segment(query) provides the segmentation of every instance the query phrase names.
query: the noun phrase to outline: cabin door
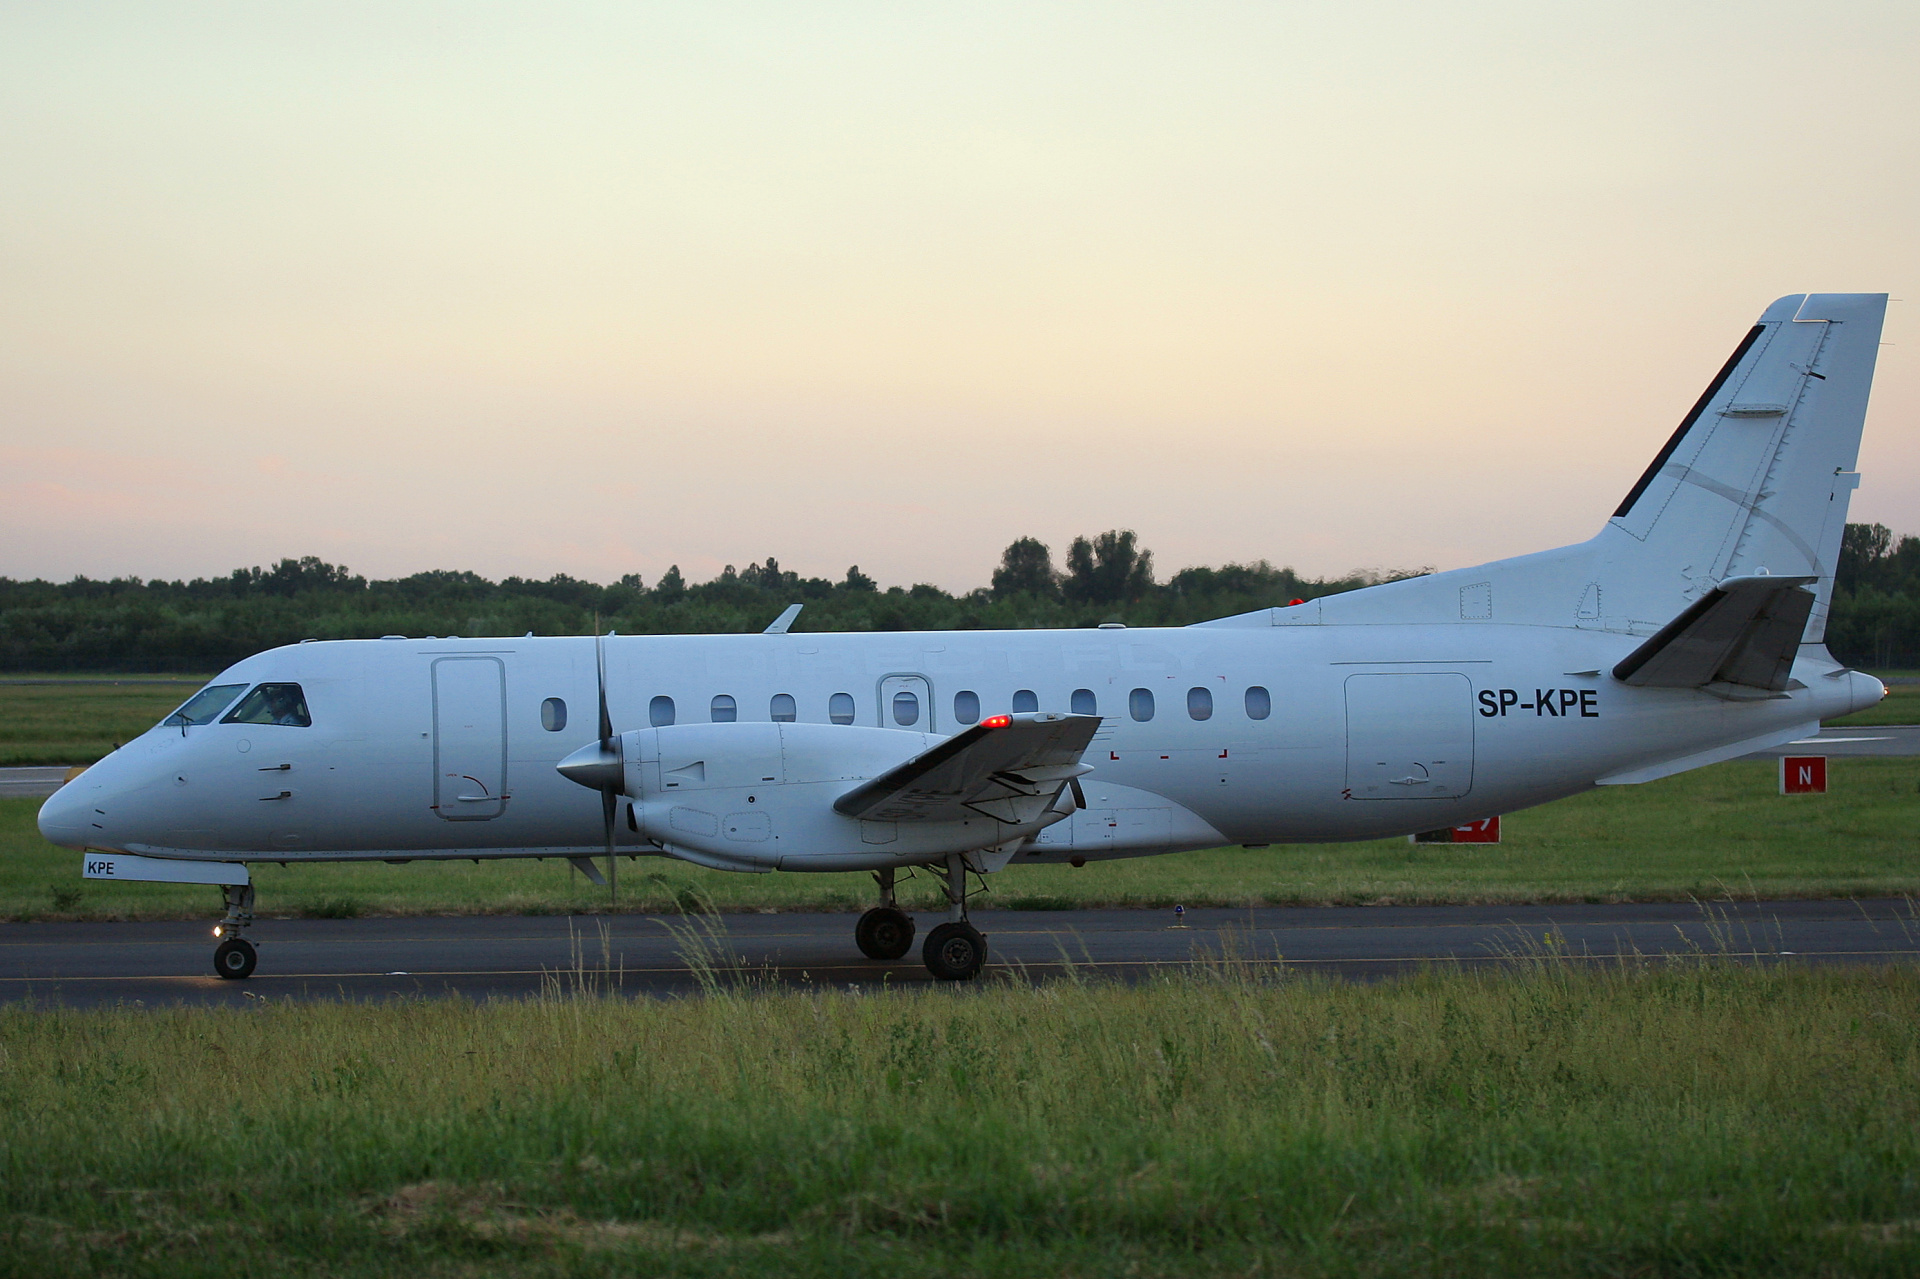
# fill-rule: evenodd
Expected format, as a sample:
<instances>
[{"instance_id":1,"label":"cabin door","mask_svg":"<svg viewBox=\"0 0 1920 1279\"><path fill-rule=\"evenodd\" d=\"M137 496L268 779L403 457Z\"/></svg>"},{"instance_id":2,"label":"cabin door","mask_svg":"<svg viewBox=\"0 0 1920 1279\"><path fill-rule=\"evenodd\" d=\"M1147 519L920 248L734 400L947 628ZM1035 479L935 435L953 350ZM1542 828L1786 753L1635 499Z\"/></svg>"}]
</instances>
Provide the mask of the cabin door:
<instances>
[{"instance_id":1,"label":"cabin door","mask_svg":"<svg viewBox=\"0 0 1920 1279\"><path fill-rule=\"evenodd\" d=\"M432 664L434 789L433 808L443 820L455 821L486 820L500 816L509 797L506 788L507 731L504 663L497 656L439 657Z\"/></svg>"},{"instance_id":2,"label":"cabin door","mask_svg":"<svg viewBox=\"0 0 1920 1279\"><path fill-rule=\"evenodd\" d=\"M1345 682L1348 736L1347 794L1352 799L1377 800L1456 798L1471 790L1473 767L1473 715L1470 680L1456 673L1353 674Z\"/></svg>"}]
</instances>

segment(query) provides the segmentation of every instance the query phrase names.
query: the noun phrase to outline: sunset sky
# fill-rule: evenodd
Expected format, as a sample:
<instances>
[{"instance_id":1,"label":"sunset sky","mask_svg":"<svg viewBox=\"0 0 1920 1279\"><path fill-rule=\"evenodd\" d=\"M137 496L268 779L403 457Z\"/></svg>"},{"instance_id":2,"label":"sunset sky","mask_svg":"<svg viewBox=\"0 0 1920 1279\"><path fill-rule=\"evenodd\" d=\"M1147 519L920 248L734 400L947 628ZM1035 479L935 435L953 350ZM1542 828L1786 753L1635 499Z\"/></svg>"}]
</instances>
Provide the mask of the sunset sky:
<instances>
[{"instance_id":1,"label":"sunset sky","mask_svg":"<svg viewBox=\"0 0 1920 1279\"><path fill-rule=\"evenodd\" d=\"M780 4L28 4L0 7L0 576L193 577L310 553L380 578L433 568L605 580L679 565L691 579L773 555L802 574L974 587L1010 540L1133 527L1162 569L1264 558L1318 575L1363 566L1457 566L1582 539L1596 530L1763 306L1782 293L1892 292L1853 516L1920 533L1920 4L1893 3Z\"/></svg>"}]
</instances>

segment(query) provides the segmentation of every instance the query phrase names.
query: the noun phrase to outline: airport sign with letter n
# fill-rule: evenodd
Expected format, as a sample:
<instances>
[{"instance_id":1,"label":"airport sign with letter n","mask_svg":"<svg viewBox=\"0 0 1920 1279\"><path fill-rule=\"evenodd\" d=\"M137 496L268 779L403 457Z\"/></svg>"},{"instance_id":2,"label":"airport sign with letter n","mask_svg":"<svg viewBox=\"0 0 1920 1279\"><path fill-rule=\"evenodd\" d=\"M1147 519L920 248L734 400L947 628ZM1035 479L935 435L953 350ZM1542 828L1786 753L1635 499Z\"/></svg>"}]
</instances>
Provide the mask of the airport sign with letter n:
<instances>
[{"instance_id":1,"label":"airport sign with letter n","mask_svg":"<svg viewBox=\"0 0 1920 1279\"><path fill-rule=\"evenodd\" d=\"M1501 842L1500 831L1500 816L1495 816L1452 827L1420 832L1408 837L1410 842L1418 844L1497 844Z\"/></svg>"},{"instance_id":2,"label":"airport sign with letter n","mask_svg":"<svg viewBox=\"0 0 1920 1279\"><path fill-rule=\"evenodd\" d=\"M1827 790L1827 758L1823 756L1781 756L1780 761L1779 791L1782 795L1805 794L1824 794Z\"/></svg>"}]
</instances>

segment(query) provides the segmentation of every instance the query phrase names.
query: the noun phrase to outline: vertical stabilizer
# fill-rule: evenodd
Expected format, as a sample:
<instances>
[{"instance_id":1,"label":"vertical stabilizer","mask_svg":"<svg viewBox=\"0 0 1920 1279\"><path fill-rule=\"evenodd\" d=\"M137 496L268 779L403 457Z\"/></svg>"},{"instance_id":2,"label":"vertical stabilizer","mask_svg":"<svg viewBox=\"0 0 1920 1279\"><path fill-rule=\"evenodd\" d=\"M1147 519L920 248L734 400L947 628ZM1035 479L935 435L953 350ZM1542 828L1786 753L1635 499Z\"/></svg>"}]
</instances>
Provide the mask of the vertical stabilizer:
<instances>
[{"instance_id":1,"label":"vertical stabilizer","mask_svg":"<svg viewBox=\"0 0 1920 1279\"><path fill-rule=\"evenodd\" d=\"M1664 621L1726 579L1761 573L1814 576L1816 600L1805 639L1821 641L1851 494L1859 479L1855 467L1885 307L1884 294L1812 294L1783 297L1766 310L1620 505L1601 538L1598 574L1609 621Z\"/></svg>"},{"instance_id":2,"label":"vertical stabilizer","mask_svg":"<svg viewBox=\"0 0 1920 1279\"><path fill-rule=\"evenodd\" d=\"M1811 579L1814 595L1802 642L1822 643L1850 496L1860 480L1855 468L1887 297L1883 294L1811 294L1786 296L1769 307L1745 335L1597 536L1584 543L1321 598L1299 607L1271 609L1208 623L1222 626L1431 623L1509 623L1561 626L1651 636L1730 579L1771 576Z\"/></svg>"}]
</instances>

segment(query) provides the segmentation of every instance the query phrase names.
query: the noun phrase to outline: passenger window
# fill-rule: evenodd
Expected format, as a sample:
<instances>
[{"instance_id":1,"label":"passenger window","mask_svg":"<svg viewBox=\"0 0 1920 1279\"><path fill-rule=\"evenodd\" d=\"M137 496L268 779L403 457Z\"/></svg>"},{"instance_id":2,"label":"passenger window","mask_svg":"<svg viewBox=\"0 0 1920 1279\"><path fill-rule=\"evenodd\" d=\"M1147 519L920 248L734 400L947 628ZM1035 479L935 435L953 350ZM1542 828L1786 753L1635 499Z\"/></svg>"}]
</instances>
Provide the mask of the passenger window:
<instances>
[{"instance_id":1,"label":"passenger window","mask_svg":"<svg viewBox=\"0 0 1920 1279\"><path fill-rule=\"evenodd\" d=\"M1261 686L1250 686L1245 693L1245 707L1248 718L1255 720L1263 720L1269 717L1272 708L1269 690Z\"/></svg>"},{"instance_id":2,"label":"passenger window","mask_svg":"<svg viewBox=\"0 0 1920 1279\"><path fill-rule=\"evenodd\" d=\"M541 703L541 725L548 732L558 732L564 730L568 721L567 705L561 698L549 697Z\"/></svg>"},{"instance_id":3,"label":"passenger window","mask_svg":"<svg viewBox=\"0 0 1920 1279\"><path fill-rule=\"evenodd\" d=\"M670 696L658 695L651 699L649 707L649 718L651 726L660 727L674 725L676 717L674 701Z\"/></svg>"},{"instance_id":4,"label":"passenger window","mask_svg":"<svg viewBox=\"0 0 1920 1279\"><path fill-rule=\"evenodd\" d=\"M1132 690L1129 696L1129 713L1134 720L1143 722L1149 721L1154 717L1155 707L1154 696L1150 690L1143 688L1137 688Z\"/></svg>"},{"instance_id":5,"label":"passenger window","mask_svg":"<svg viewBox=\"0 0 1920 1279\"><path fill-rule=\"evenodd\" d=\"M269 683L259 685L241 701L223 722L266 725L310 727L311 721L301 688L296 684Z\"/></svg>"},{"instance_id":6,"label":"passenger window","mask_svg":"<svg viewBox=\"0 0 1920 1279\"><path fill-rule=\"evenodd\" d=\"M1072 691L1070 699L1070 709L1073 714L1090 716L1098 714L1096 694L1091 690L1083 688Z\"/></svg>"},{"instance_id":7,"label":"passenger window","mask_svg":"<svg viewBox=\"0 0 1920 1279\"><path fill-rule=\"evenodd\" d=\"M1011 708L1014 713L1026 713L1037 712L1039 708L1036 694L1030 690L1018 690L1013 694Z\"/></svg>"},{"instance_id":8,"label":"passenger window","mask_svg":"<svg viewBox=\"0 0 1920 1279\"><path fill-rule=\"evenodd\" d=\"M1210 719L1213 713L1213 698L1209 688L1197 686L1190 689L1187 695L1187 707L1190 717L1198 722Z\"/></svg>"},{"instance_id":9,"label":"passenger window","mask_svg":"<svg viewBox=\"0 0 1920 1279\"><path fill-rule=\"evenodd\" d=\"M738 714L736 701L732 696L722 694L713 697L710 704L710 718L712 722L719 723L736 722Z\"/></svg>"},{"instance_id":10,"label":"passenger window","mask_svg":"<svg viewBox=\"0 0 1920 1279\"><path fill-rule=\"evenodd\" d=\"M829 716L832 724L849 725L854 722L856 712L855 701L850 693L841 692L833 694L829 700Z\"/></svg>"},{"instance_id":11,"label":"passenger window","mask_svg":"<svg viewBox=\"0 0 1920 1279\"><path fill-rule=\"evenodd\" d=\"M773 696L770 701L770 718L775 722L794 722L797 718L797 708L794 696L782 693Z\"/></svg>"},{"instance_id":12,"label":"passenger window","mask_svg":"<svg viewBox=\"0 0 1920 1279\"><path fill-rule=\"evenodd\" d=\"M217 718L248 685L242 683L207 686L201 690L161 723L165 726L205 725Z\"/></svg>"},{"instance_id":13,"label":"passenger window","mask_svg":"<svg viewBox=\"0 0 1920 1279\"><path fill-rule=\"evenodd\" d=\"M963 690L956 693L954 699L954 715L957 722L963 724L974 724L980 719L980 701L977 693L970 690Z\"/></svg>"},{"instance_id":14,"label":"passenger window","mask_svg":"<svg viewBox=\"0 0 1920 1279\"><path fill-rule=\"evenodd\" d=\"M903 727L911 726L918 721L920 713L919 699L915 693L904 689L895 693L892 703L892 714L897 724Z\"/></svg>"}]
</instances>

